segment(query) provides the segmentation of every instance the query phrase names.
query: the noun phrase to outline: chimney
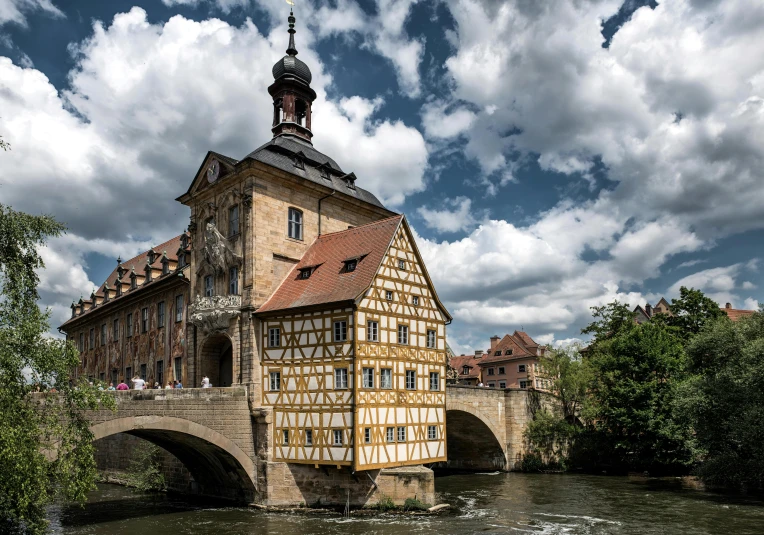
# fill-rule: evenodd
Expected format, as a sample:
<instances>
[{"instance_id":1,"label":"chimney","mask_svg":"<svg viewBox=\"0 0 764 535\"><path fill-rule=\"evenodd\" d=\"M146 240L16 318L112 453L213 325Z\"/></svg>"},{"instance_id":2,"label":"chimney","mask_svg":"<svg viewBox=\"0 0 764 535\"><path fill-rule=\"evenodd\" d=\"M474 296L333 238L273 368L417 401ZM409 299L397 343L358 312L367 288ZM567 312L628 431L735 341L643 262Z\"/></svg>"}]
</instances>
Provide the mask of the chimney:
<instances>
[{"instance_id":1,"label":"chimney","mask_svg":"<svg viewBox=\"0 0 764 535\"><path fill-rule=\"evenodd\" d=\"M483 350L475 350L475 357L477 358L481 358L483 354Z\"/></svg>"},{"instance_id":2,"label":"chimney","mask_svg":"<svg viewBox=\"0 0 764 535\"><path fill-rule=\"evenodd\" d=\"M493 350L500 340L500 337L496 335L495 335L490 338L490 346L491 350Z\"/></svg>"},{"instance_id":3,"label":"chimney","mask_svg":"<svg viewBox=\"0 0 764 535\"><path fill-rule=\"evenodd\" d=\"M731 309L732 308L731 303L727 302L725 305L726 310L727 309Z\"/></svg>"},{"instance_id":4,"label":"chimney","mask_svg":"<svg viewBox=\"0 0 764 535\"><path fill-rule=\"evenodd\" d=\"M650 304L648 302L645 307L645 311L648 317L648 318L652 316L652 308Z\"/></svg>"}]
</instances>

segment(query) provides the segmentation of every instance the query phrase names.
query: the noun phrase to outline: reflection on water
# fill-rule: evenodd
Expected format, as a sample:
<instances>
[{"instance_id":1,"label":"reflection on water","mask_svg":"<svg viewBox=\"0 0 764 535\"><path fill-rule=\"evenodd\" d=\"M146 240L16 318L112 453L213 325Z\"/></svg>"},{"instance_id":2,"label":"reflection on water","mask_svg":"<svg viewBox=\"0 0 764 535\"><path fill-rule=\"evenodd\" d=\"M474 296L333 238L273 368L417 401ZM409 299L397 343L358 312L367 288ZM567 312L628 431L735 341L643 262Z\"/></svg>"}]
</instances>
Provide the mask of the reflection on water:
<instances>
[{"instance_id":1,"label":"reflection on water","mask_svg":"<svg viewBox=\"0 0 764 535\"><path fill-rule=\"evenodd\" d=\"M757 499L726 496L685 488L680 480L562 475L496 474L456 475L436 478L436 488L442 501L455 507L443 516L410 516L391 514L347 519L335 514L311 515L267 512L163 495L142 495L118 486L100 484L85 507L53 507L49 514L54 533L71 534L186 533L195 535L266 534L272 535L319 534L400 535L404 533L482 534L499 533L565 534L710 534L759 535L764 533L764 504Z\"/></svg>"}]
</instances>

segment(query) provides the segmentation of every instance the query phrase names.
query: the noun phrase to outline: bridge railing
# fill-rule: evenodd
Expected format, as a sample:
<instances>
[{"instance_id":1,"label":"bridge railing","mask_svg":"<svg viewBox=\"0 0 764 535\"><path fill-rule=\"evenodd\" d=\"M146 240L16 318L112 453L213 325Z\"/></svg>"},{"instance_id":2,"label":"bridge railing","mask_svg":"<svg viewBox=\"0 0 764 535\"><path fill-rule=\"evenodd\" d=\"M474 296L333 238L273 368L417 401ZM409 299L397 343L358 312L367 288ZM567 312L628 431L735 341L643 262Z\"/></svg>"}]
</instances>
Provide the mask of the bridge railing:
<instances>
[{"instance_id":1,"label":"bridge railing","mask_svg":"<svg viewBox=\"0 0 764 535\"><path fill-rule=\"evenodd\" d=\"M114 396L118 401L137 400L174 400L207 398L208 399L227 399L247 396L247 388L243 385L234 385L230 387L194 388L170 389L118 390L103 390L103 394ZM33 398L41 398L47 396L55 396L59 394L53 392L40 392L36 393L32 393Z\"/></svg>"}]
</instances>

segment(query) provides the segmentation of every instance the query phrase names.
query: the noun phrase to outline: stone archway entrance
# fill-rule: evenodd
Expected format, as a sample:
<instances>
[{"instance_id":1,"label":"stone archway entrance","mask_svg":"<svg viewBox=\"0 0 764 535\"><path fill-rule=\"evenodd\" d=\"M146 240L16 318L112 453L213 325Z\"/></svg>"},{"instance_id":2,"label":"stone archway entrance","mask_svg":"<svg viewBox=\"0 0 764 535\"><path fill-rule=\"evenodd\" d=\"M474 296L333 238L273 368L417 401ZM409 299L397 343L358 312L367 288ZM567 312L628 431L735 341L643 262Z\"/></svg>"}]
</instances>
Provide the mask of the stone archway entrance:
<instances>
[{"instance_id":1,"label":"stone archway entrance","mask_svg":"<svg viewBox=\"0 0 764 535\"><path fill-rule=\"evenodd\" d=\"M212 385L216 387L230 387L233 383L233 348L230 340L225 334L215 334L207 338L203 344L201 352L201 367L203 376L205 375L209 378Z\"/></svg>"}]
</instances>

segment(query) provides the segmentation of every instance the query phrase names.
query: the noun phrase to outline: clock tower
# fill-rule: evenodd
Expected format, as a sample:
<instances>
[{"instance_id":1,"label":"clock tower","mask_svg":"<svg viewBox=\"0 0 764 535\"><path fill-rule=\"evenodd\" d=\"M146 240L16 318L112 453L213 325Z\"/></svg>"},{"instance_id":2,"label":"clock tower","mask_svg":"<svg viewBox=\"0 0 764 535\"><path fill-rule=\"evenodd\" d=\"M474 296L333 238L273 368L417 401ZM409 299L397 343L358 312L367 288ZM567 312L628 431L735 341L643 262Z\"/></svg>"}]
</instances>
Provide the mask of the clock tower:
<instances>
[{"instance_id":1,"label":"clock tower","mask_svg":"<svg viewBox=\"0 0 764 535\"><path fill-rule=\"evenodd\" d=\"M313 135L311 131L311 106L316 97L316 93L310 86L312 75L307 65L296 57L298 53L295 46L294 34L295 34L294 24L296 20L291 10L288 18L289 26L289 44L284 57L274 64L272 71L275 80L268 90L274 101L273 124L272 130L274 137L283 136L293 136L304 140L310 143Z\"/></svg>"}]
</instances>

